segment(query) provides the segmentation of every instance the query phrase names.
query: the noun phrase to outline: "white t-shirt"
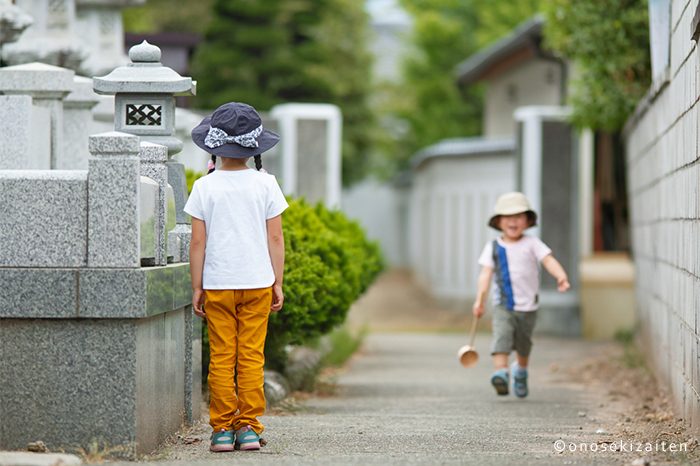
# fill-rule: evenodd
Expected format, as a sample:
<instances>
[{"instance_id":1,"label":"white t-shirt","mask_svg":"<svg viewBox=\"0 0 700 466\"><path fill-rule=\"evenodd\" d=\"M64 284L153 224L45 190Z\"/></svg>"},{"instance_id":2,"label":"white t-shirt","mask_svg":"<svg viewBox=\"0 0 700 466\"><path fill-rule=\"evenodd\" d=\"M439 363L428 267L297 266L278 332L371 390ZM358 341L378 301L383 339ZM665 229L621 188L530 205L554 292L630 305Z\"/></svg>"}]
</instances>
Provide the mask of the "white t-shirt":
<instances>
[{"instance_id":1,"label":"white t-shirt","mask_svg":"<svg viewBox=\"0 0 700 466\"><path fill-rule=\"evenodd\" d=\"M275 279L268 247L266 221L281 214L289 206L274 176L251 169L233 171L218 170L195 181L192 191L184 208L186 213L205 222L206 230L206 248L203 275L203 289L252 289L270 287Z\"/></svg>"},{"instance_id":2,"label":"white t-shirt","mask_svg":"<svg viewBox=\"0 0 700 466\"><path fill-rule=\"evenodd\" d=\"M534 311L538 309L538 293L540 282L539 275L540 263L547 255L551 254L551 249L538 238L533 236L524 235L521 239L514 243L503 242L500 237L496 239L498 245L494 261L493 241L488 242L484 248L478 262L482 266L494 268L492 291L492 299L494 304L502 306L509 310L526 311Z\"/></svg>"}]
</instances>

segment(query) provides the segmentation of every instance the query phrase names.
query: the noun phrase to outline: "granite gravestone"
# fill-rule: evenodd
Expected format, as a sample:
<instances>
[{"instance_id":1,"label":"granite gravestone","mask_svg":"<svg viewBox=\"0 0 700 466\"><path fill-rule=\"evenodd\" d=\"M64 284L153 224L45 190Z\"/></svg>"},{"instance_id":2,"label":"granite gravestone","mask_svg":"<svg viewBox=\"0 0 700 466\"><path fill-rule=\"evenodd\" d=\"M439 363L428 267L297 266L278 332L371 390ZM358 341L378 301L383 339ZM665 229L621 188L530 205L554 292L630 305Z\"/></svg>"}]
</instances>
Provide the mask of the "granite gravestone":
<instances>
[{"instance_id":1,"label":"granite gravestone","mask_svg":"<svg viewBox=\"0 0 700 466\"><path fill-rule=\"evenodd\" d=\"M3 361L14 361L0 366L0 380L6 381L0 401L0 446L22 450L30 440L42 439L52 449L88 448L95 440L129 457L152 450L184 423L198 418L201 399L201 324L192 317L188 263L165 264L167 219L175 220L173 191L168 184L167 146L140 141L138 136L117 132L89 136L87 170L28 169L34 157L31 146L16 145L19 155L3 146L3 165L0 170L0 189L4 201L0 207L0 297L0 352ZM72 71L52 67L23 65L0 70L0 83L17 94L0 96L7 105L0 107L8 121L17 122L17 136L22 136L23 122L30 122L25 142L43 132L60 141L64 126L47 119L43 127L31 126L37 107L34 100L49 95L63 108L62 96L75 89ZM142 267L144 255L160 259L159 265ZM10 134L0 131L0 140L10 141ZM51 166L65 159L51 155ZM62 147L51 143L51 151Z\"/></svg>"}]
</instances>

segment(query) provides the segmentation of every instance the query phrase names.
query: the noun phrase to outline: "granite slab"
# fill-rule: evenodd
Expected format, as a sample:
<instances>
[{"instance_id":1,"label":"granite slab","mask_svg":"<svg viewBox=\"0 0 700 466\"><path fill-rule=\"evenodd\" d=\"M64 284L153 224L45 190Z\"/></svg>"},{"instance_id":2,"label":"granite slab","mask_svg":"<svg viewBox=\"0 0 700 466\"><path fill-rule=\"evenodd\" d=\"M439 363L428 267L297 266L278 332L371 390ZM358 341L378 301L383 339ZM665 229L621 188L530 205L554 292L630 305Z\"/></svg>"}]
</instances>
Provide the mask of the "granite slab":
<instances>
[{"instance_id":1,"label":"granite slab","mask_svg":"<svg viewBox=\"0 0 700 466\"><path fill-rule=\"evenodd\" d=\"M87 171L39 170L8 170L0 172L0 189L3 201L0 206L0 267L78 267L86 264L87 235Z\"/></svg>"}]
</instances>

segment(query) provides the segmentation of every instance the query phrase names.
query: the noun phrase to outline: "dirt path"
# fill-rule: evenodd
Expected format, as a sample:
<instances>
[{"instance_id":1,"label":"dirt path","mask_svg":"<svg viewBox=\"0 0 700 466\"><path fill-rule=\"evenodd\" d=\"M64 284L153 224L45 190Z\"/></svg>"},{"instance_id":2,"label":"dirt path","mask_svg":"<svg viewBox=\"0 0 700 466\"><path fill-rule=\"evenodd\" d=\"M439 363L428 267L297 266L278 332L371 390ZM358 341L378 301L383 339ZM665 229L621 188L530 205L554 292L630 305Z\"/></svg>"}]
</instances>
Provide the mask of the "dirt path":
<instances>
[{"instance_id":1,"label":"dirt path","mask_svg":"<svg viewBox=\"0 0 700 466\"><path fill-rule=\"evenodd\" d=\"M470 320L470 313L466 309L462 312L446 309L428 295L426 291L412 280L410 273L404 270L392 270L381 275L370 289L352 306L347 319L347 324L352 328L358 329L365 326L372 332L462 332L466 334Z\"/></svg>"}]
</instances>

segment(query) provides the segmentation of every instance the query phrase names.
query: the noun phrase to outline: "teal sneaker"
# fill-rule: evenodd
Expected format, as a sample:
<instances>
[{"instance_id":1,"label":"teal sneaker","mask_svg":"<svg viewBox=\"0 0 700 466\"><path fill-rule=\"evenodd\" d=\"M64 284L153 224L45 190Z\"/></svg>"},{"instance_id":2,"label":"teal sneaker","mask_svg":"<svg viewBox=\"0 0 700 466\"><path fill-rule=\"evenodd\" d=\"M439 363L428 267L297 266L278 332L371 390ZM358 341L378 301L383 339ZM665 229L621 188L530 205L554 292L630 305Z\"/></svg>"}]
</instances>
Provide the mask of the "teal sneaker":
<instances>
[{"instance_id":1,"label":"teal sneaker","mask_svg":"<svg viewBox=\"0 0 700 466\"><path fill-rule=\"evenodd\" d=\"M499 369L492 374L491 379L491 383L495 389L498 395L508 395L509 391L509 377L507 369Z\"/></svg>"},{"instance_id":2,"label":"teal sneaker","mask_svg":"<svg viewBox=\"0 0 700 466\"><path fill-rule=\"evenodd\" d=\"M528 393L528 386L527 384L528 372L526 368L522 368L513 363L511 370L513 377L513 389L514 393L517 397L522 398L527 397Z\"/></svg>"},{"instance_id":3,"label":"teal sneaker","mask_svg":"<svg viewBox=\"0 0 700 466\"><path fill-rule=\"evenodd\" d=\"M219 432L213 432L211 438L210 451L215 452L229 452L234 450L234 434L232 430L226 430L222 428Z\"/></svg>"},{"instance_id":4,"label":"teal sneaker","mask_svg":"<svg viewBox=\"0 0 700 466\"><path fill-rule=\"evenodd\" d=\"M259 450L261 447L261 440L257 433L249 426L245 426L236 430L235 449L246 451L247 450Z\"/></svg>"}]
</instances>

